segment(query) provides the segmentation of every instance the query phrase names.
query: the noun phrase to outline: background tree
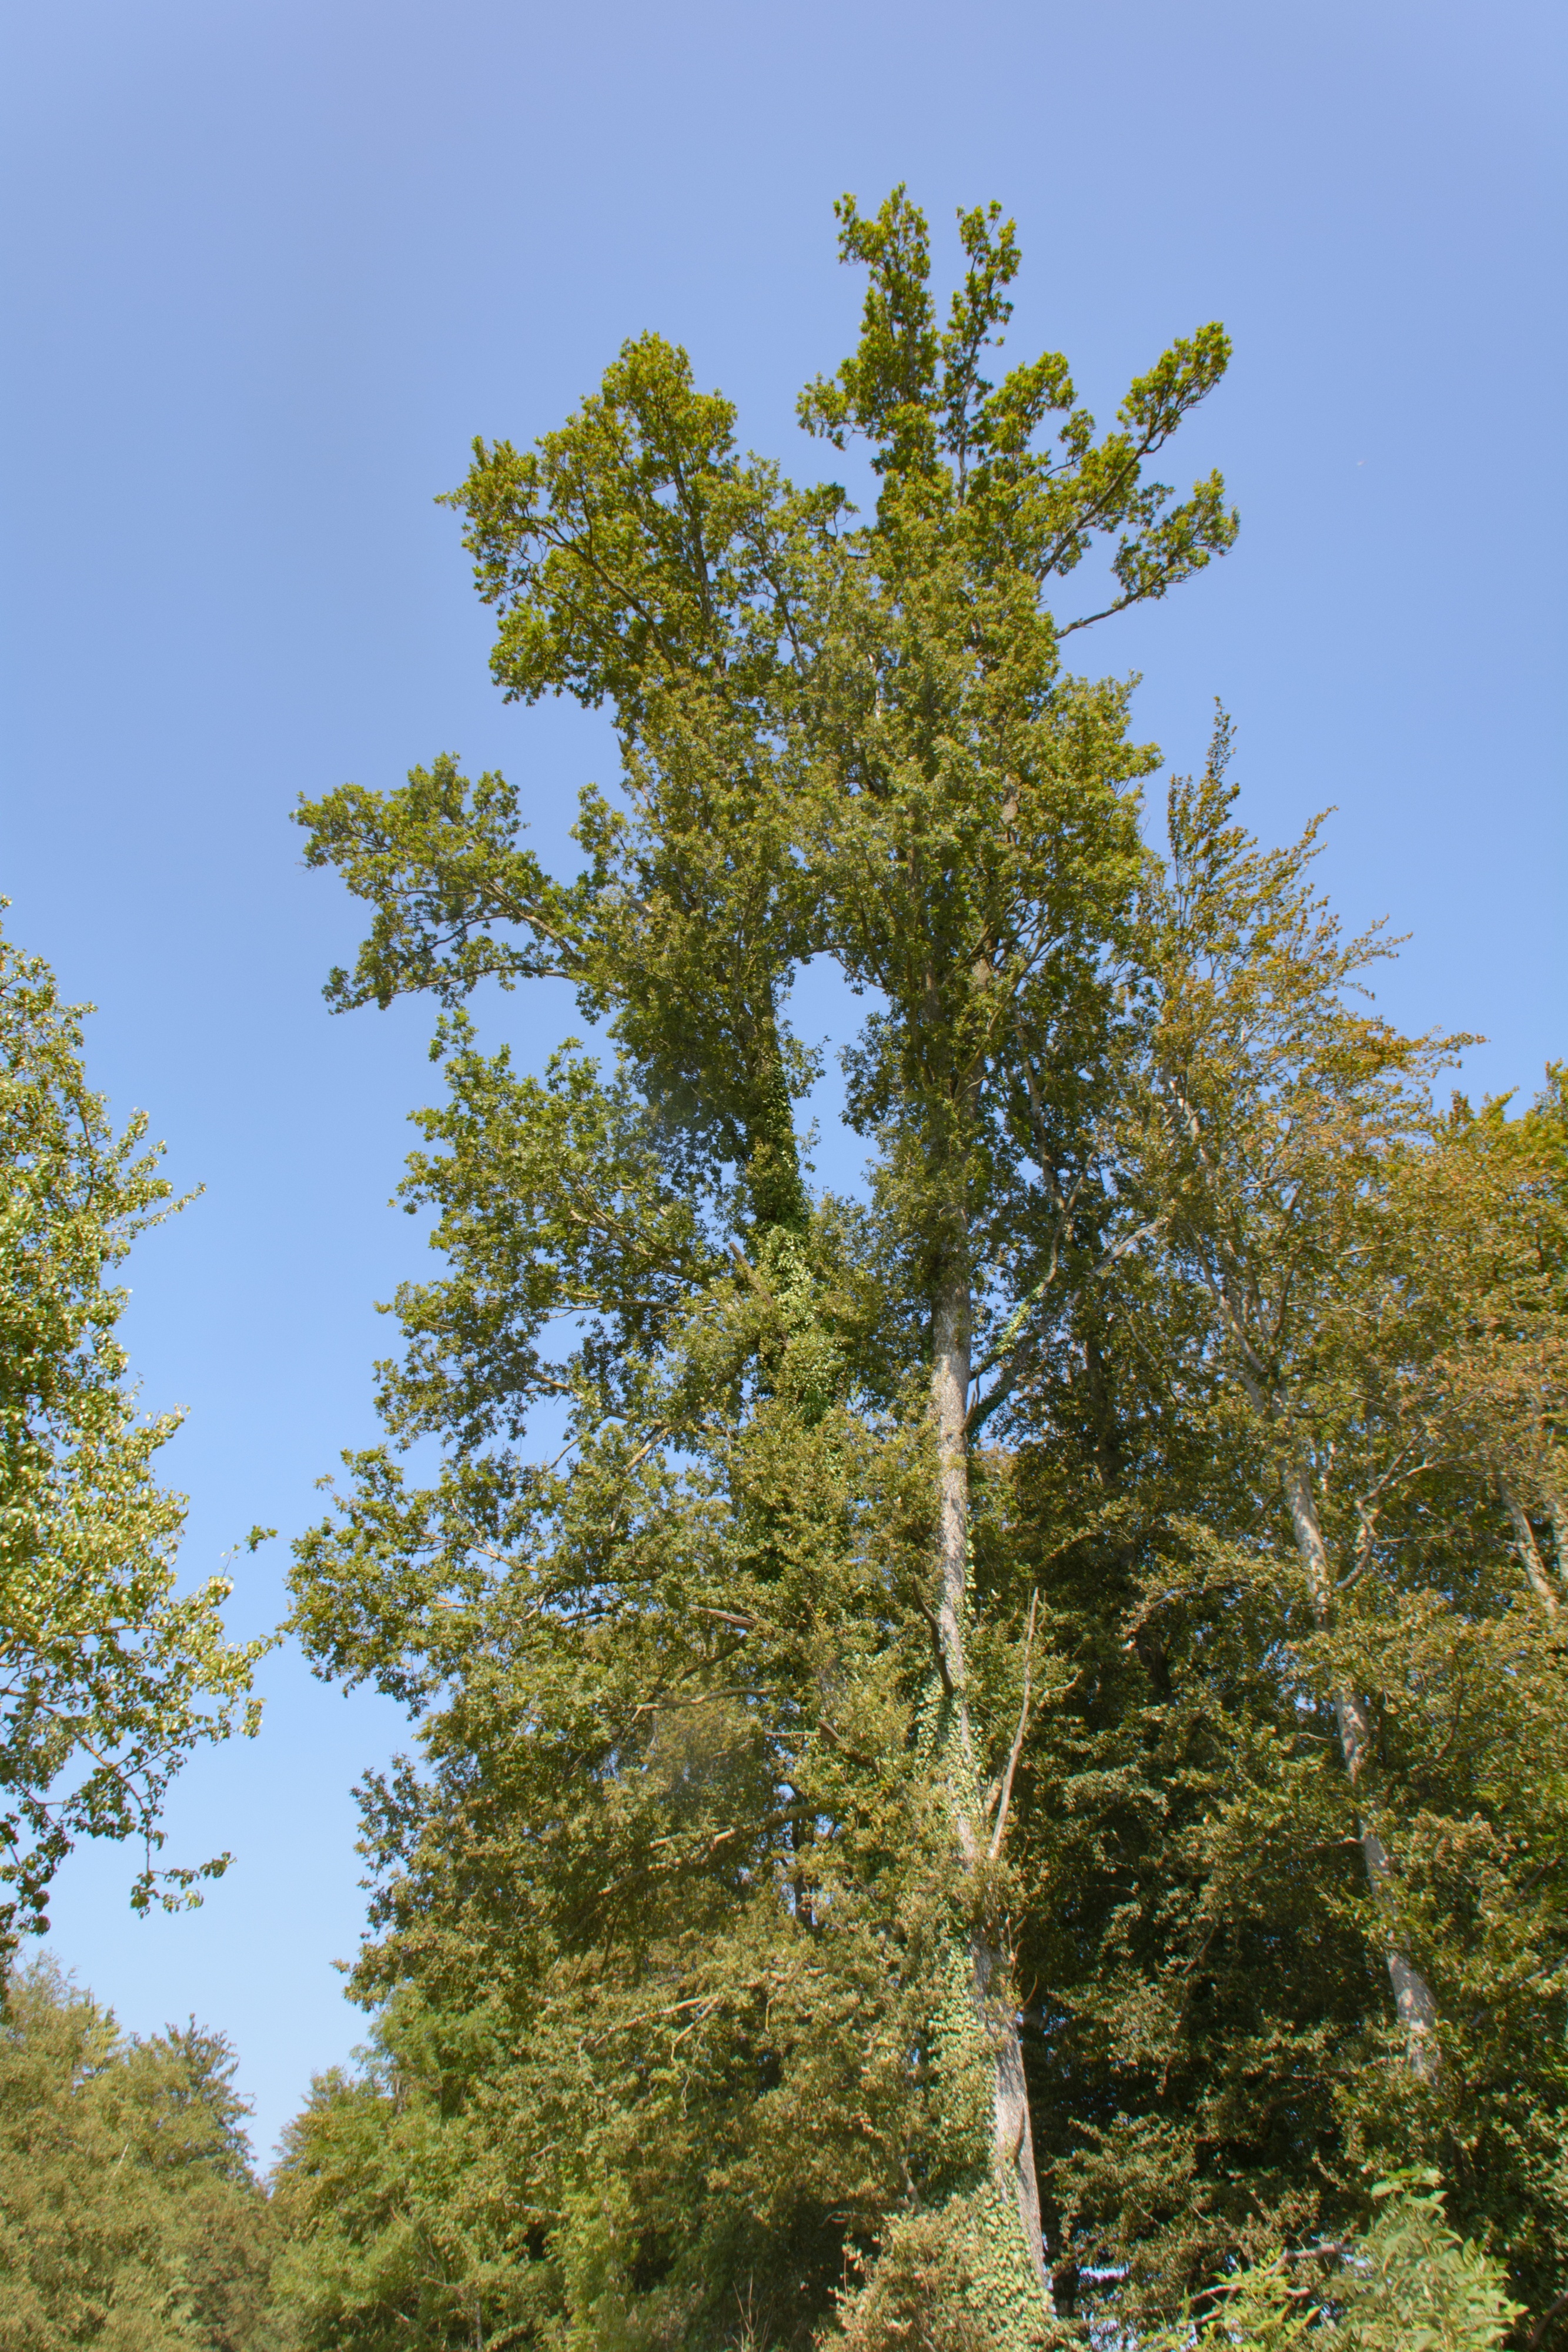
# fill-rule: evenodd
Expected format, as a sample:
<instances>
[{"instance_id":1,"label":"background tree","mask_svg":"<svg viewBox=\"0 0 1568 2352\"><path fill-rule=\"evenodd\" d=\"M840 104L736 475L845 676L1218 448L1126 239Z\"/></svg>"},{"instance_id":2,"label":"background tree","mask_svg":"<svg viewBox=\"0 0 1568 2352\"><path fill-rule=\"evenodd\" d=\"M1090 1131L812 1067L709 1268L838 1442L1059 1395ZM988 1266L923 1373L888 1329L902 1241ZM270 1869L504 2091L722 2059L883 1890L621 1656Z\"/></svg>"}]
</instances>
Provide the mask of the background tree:
<instances>
[{"instance_id":1,"label":"background tree","mask_svg":"<svg viewBox=\"0 0 1568 2352\"><path fill-rule=\"evenodd\" d=\"M154 1483L152 1459L178 1424L178 1413L141 1420L114 1329L127 1296L105 1280L138 1234L174 1207L139 1113L118 1136L82 1071L80 1009L61 1005L48 967L0 939L0 1949L22 1929L42 1927L50 1879L79 1835L140 1840L145 1853L131 1901L178 1900L224 1863L171 1869L157 1864L161 1802L171 1778L195 1747L257 1722L249 1693L253 1663L267 1644L225 1643L220 1609L231 1588L220 1578L179 1595L173 1561L183 1502Z\"/></svg>"},{"instance_id":2,"label":"background tree","mask_svg":"<svg viewBox=\"0 0 1568 2352\"><path fill-rule=\"evenodd\" d=\"M1507 2254L1516 2295L1543 2315L1564 2284L1562 1811L1564 1696L1547 1508L1563 1311L1563 1133L1557 1081L1524 1117L1436 1111L1423 1084L1434 1049L1397 1037L1344 990L1358 954L1304 883L1306 845L1265 855L1237 828L1215 772L1173 794L1171 856L1147 902L1145 1021L1124 1083L1119 1179L1148 1212L1143 1235L1040 1341L997 1480L996 1574L1039 1576L1049 1636L1075 1676L1019 1759L1019 1872L1040 1891L1027 1906L1019 1959L1043 2011L1034 2058L1053 2242L1115 2281L1113 2300L1152 2318L1228 2269L1368 2221L1365 2165L1440 2164L1459 2224ZM1535 1505L1533 1571L1500 1493L1498 1466L1511 1447ZM1416 2051L1401 1988L1416 1979L1440 2053ZM1082 2305L1093 2290L1067 2270L1061 2299Z\"/></svg>"},{"instance_id":3,"label":"background tree","mask_svg":"<svg viewBox=\"0 0 1568 2352\"><path fill-rule=\"evenodd\" d=\"M246 2110L232 2087L234 2056L222 2038L192 2026L145 2040L126 2040L107 2013L46 1962L8 1977L0 2034L0 2335L19 2352L59 2352L63 2347L116 2346L136 2352L243 2352L270 2340L265 2317L272 2245L267 2204L251 2176L242 2119Z\"/></svg>"}]
</instances>

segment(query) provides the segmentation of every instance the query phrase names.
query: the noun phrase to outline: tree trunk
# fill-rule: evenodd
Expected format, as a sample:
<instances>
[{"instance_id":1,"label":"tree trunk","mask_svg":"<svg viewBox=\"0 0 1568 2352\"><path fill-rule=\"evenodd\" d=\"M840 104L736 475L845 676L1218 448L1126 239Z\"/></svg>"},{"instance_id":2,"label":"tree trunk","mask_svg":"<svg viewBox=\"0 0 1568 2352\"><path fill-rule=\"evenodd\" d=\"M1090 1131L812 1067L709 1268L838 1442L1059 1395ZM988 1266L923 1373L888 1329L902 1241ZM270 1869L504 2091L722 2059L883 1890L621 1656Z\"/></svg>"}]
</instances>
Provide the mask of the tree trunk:
<instances>
[{"instance_id":1,"label":"tree trunk","mask_svg":"<svg viewBox=\"0 0 1568 2352\"><path fill-rule=\"evenodd\" d=\"M1408 2065L1422 2082L1435 2082L1440 2066L1437 2005L1427 1982L1390 1940L1385 1948L1385 1959L1397 2018L1406 2033ZM1333 1611L1333 1581L1326 1544L1305 1468L1298 1463L1285 1472L1285 1487L1299 1553L1306 1570L1314 1619L1321 1631L1329 1629ZM1343 1686L1334 1692L1334 1707L1343 1759L1352 1789L1355 1790L1371 1748L1371 1729L1364 1704L1354 1692ZM1357 1819L1357 1832L1368 1884L1379 1906L1387 1911L1393 1900L1392 1865L1383 1843L1364 1821Z\"/></svg>"},{"instance_id":2,"label":"tree trunk","mask_svg":"<svg viewBox=\"0 0 1568 2352\"><path fill-rule=\"evenodd\" d=\"M1008 1956L983 1922L971 1931L963 1967L965 2019L949 2021L949 2049L960 2032L988 2095L988 2118L975 2117L988 2143L974 2169L977 2177L967 2199L973 2222L962 2231L977 2301L1001 2346L1027 2343L1052 2313L1022 2054ZM939 1589L934 1632L937 1654L934 1759L943 1779L958 1858L967 1873L984 1866L988 1855L968 1708L966 1644L969 1535L967 1410L970 1378L970 1297L967 1267L950 1263L937 1284L934 1302L932 1393L939 1450Z\"/></svg>"},{"instance_id":3,"label":"tree trunk","mask_svg":"<svg viewBox=\"0 0 1568 2352\"><path fill-rule=\"evenodd\" d=\"M1516 1546L1529 1582L1544 1607L1549 1619L1555 1619L1559 1606L1558 1597L1544 1565L1531 1521L1516 1494L1506 1481L1501 1481L1500 1492L1514 1531ZM1558 1533L1554 1518L1554 1535Z\"/></svg>"},{"instance_id":4,"label":"tree trunk","mask_svg":"<svg viewBox=\"0 0 1568 2352\"><path fill-rule=\"evenodd\" d=\"M1560 1581L1568 1583L1568 1507L1554 1485L1548 1496L1548 1509L1552 1529L1557 1574Z\"/></svg>"}]
</instances>

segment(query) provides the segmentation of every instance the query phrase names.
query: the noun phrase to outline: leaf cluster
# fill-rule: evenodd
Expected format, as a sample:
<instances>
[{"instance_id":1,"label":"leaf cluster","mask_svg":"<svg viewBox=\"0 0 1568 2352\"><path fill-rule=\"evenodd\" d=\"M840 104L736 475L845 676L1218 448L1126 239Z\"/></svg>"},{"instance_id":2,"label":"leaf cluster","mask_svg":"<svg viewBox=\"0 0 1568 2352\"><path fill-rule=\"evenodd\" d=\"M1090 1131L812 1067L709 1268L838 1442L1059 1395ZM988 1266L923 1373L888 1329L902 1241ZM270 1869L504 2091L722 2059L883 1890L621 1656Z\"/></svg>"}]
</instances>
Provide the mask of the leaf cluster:
<instances>
[{"instance_id":1,"label":"leaf cluster","mask_svg":"<svg viewBox=\"0 0 1568 2352\"><path fill-rule=\"evenodd\" d=\"M139 1113L119 1134L81 1067L81 1009L62 1005L47 966L0 938L0 1947L21 1930L42 1927L51 1878L78 1836L138 1839L146 1853L132 1902L179 1901L224 1863L172 1870L157 1864L159 1808L171 1778L193 1748L256 1721L246 1699L261 1643L229 1644L220 1612L231 1587L220 1577L182 1594L172 1561L184 1504L155 1482L153 1462L182 1416L141 1417L116 1328L128 1295L110 1279L137 1236L176 1207Z\"/></svg>"}]
</instances>

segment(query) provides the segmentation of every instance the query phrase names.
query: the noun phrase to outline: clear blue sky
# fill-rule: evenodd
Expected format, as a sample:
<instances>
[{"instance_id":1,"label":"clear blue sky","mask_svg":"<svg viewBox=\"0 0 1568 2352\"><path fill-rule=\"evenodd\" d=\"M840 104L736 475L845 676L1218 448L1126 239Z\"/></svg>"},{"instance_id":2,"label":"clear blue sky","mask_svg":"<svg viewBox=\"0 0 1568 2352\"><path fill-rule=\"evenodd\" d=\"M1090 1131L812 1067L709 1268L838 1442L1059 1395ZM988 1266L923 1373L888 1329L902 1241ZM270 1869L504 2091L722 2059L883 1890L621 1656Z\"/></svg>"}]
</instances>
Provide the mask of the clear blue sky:
<instances>
[{"instance_id":1,"label":"clear blue sky","mask_svg":"<svg viewBox=\"0 0 1568 2352\"><path fill-rule=\"evenodd\" d=\"M1470 1082L1528 1088L1568 1042L1562 958L1564 882L1564 14L1558 0L1013 0L534 5L524 0L11 0L3 12L5 679L0 869L13 933L97 1004L90 1066L120 1110L143 1105L202 1201L137 1255L130 1334L149 1403L191 1408L168 1465L193 1498L185 1564L201 1575L257 1519L297 1533L339 1448L371 1436L369 1360L389 1336L371 1307L420 1256L418 1231L385 1207L429 1074L422 1008L329 1020L318 988L358 931L335 882L301 871L288 806L346 778L384 786L443 747L517 777L545 855L564 857L578 784L607 767L602 731L572 713L508 709L486 680L487 626L439 491L460 477L474 432L528 437L560 419L628 334L653 326L691 347L700 380L737 397L747 441L809 467L791 421L795 389L849 346L859 287L832 262L831 198L908 181L949 252L952 209L995 194L1018 216L1026 260L1011 348L1062 347L1100 415L1173 335L1219 316L1236 338L1234 373L1176 454L1178 482L1221 462L1243 511L1237 552L1166 605L1084 641L1097 667L1141 668L1140 726L1182 768L1199 761L1216 693L1237 716L1247 812L1273 838L1337 803L1323 872L1346 912L1415 934L1383 997L1402 1020L1484 1031ZM316 2069L343 2056L362 2028L330 1969L360 1932L350 1782L400 1737L390 1708L324 1690L287 1654L269 1662L263 1736L189 1772L169 1816L181 1855L233 1846L238 1863L199 1916L138 1925L125 1910L126 1857L93 1852L68 1869L55 1908L55 1949L139 2029L193 2011L236 2037L266 2149ZM280 1614L281 1542L243 1569L234 1617L248 1631ZM553 1039L556 1003L507 1014L531 1055Z\"/></svg>"}]
</instances>

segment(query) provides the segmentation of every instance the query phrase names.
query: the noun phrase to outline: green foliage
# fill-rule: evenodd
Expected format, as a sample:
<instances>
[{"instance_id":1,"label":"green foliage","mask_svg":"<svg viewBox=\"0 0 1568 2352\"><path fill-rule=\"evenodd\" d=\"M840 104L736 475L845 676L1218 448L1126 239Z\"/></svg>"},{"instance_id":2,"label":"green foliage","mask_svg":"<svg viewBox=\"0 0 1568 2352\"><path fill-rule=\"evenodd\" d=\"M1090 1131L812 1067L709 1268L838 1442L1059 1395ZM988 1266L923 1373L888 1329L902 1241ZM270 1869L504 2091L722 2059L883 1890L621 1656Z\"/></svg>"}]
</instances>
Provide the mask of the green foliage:
<instances>
[{"instance_id":1,"label":"green foliage","mask_svg":"<svg viewBox=\"0 0 1568 2352\"><path fill-rule=\"evenodd\" d=\"M139 1839L148 1855L131 1899L178 1901L223 1861L194 1870L155 1865L160 1806L170 1779L195 1747L256 1723L245 1702L259 1645L225 1643L220 1607L231 1588L221 1578L178 1595L172 1558L183 1502L154 1484L152 1458L178 1424L178 1414L140 1420L115 1328L127 1295L105 1282L135 1237L174 1206L139 1114L119 1136L83 1076L79 1009L61 1005L48 968L0 940L0 1950L22 1929L41 1926L52 1874L79 1835Z\"/></svg>"},{"instance_id":2,"label":"green foliage","mask_svg":"<svg viewBox=\"0 0 1568 2352\"><path fill-rule=\"evenodd\" d=\"M985 2352L988 2339L968 2309L972 2283L951 2231L936 2216L923 2215L895 2222L883 2242L870 2280L861 2293L843 2298L841 2339L847 2352Z\"/></svg>"},{"instance_id":3,"label":"green foliage","mask_svg":"<svg viewBox=\"0 0 1568 2352\"><path fill-rule=\"evenodd\" d=\"M1127 1094L1137 1183L1160 1240L1083 1300L1042 1365L1012 1472L1030 1573L1050 1596L1049 1631L1079 1675L1035 1747L1019 1866L1068 1900L1031 1906L1019 1958L1043 1990L1034 2083L1055 2231L1086 2265L1120 2272L1117 2303L1153 2315L1224 2264L1360 2224L1362 2160L1440 2162L1464 2228L1495 2234L1521 2293L1542 2310L1562 2286L1565 2001L1562 1559L1545 1536L1560 1464L1566 1171L1557 1082L1525 1117L1434 1111L1420 1082L1427 1056L1343 995L1359 959L1303 887L1302 850L1263 857L1229 823L1211 779L1207 819L1178 794L1167 873L1150 911L1148 1047ZM1427 2081L1405 2064L1385 1964L1396 1948L1436 1998L1439 2063ZM1329 1569L1326 1587L1304 1565L1287 1485L1301 1465ZM1537 1516L1539 1591L1499 1492L1504 1456ZM1375 1890L1364 1866L1369 1825L1390 1865ZM1346 1758L1345 1691L1363 1727Z\"/></svg>"},{"instance_id":4,"label":"green foliage","mask_svg":"<svg viewBox=\"0 0 1568 2352\"><path fill-rule=\"evenodd\" d=\"M392 1864L381 1946L361 1963L366 1993L414 1983L439 2021L486 2017L496 2042L471 2115L468 2080L413 2051L401 1995L391 2011L400 2080L423 2065L425 2109L455 2104L513 2199L550 2271L586 2343L659 2325L672 2307L722 2329L744 2291L762 2315L824 2304L840 2273L845 2220L868 2238L905 2179L940 2171L941 2088L909 2060L943 1988L946 1852L908 1735L929 1639L912 1602L897 1592L921 1573L919 1448L880 1447L826 1391L834 1376L829 1341L800 1312L814 1289L787 1237L758 1255L758 1288L734 1272L713 1282L656 1373L636 1363L646 1391L580 1441L570 1478L470 1461L434 1497L411 1498L387 1461L311 1553L308 1604L356 1663L417 1697L438 1672L458 1689L429 1718L423 1779L373 1789L366 1825L377 1858ZM771 1376L744 1417L729 1400L762 1350ZM647 1423L674 1427L685 1461L664 1463L647 1446ZM376 1572L392 1542L404 1564L396 1585Z\"/></svg>"},{"instance_id":5,"label":"green foliage","mask_svg":"<svg viewBox=\"0 0 1568 2352\"><path fill-rule=\"evenodd\" d=\"M1497 2352L1523 2311L1509 2295L1500 2265L1475 2243L1462 2242L1447 2223L1435 2174L1427 2173L1407 2184L1384 2183L1373 2191L1381 2210L1364 2238L1327 2284L1327 2296L1337 2315L1334 2335L1368 2352Z\"/></svg>"},{"instance_id":6,"label":"green foliage","mask_svg":"<svg viewBox=\"0 0 1568 2352\"><path fill-rule=\"evenodd\" d=\"M100 2347L119 2352L245 2352L273 2341L265 2320L273 2239L267 2203L249 2175L241 2104L232 2086L233 2058L223 2040L192 2026L144 2041L126 2041L108 2014L43 1962L8 1979L0 2035L0 2339L17 2352L65 2352L65 2347Z\"/></svg>"},{"instance_id":7,"label":"green foliage","mask_svg":"<svg viewBox=\"0 0 1568 2352\"><path fill-rule=\"evenodd\" d=\"M1322 2347L1323 2352L1500 2352L1523 2311L1508 2294L1501 2266L1477 2244L1461 2241L1445 2219L1437 2175L1430 2172L1403 2174L1373 2189L1375 2216L1365 2235L1327 2252L1303 2280L1303 2266L1280 2256L1222 2282L1207 2298L1212 2314L1195 2328L1189 2314L1176 2326L1142 2340L1142 2352L1184 2352L1186 2346L1235 2347L1235 2352L1285 2352L1285 2347Z\"/></svg>"},{"instance_id":8,"label":"green foliage","mask_svg":"<svg viewBox=\"0 0 1568 2352\"><path fill-rule=\"evenodd\" d=\"M496 2064L500 2042L492 2018L437 2018L404 1998L381 2023L362 2074L323 2076L288 2134L274 2182L273 2207L287 2239L275 2283L278 2304L302 2344L468 2344L514 2332L548 2307L528 2248L538 2252L538 2218L517 2193L470 2102Z\"/></svg>"}]
</instances>

